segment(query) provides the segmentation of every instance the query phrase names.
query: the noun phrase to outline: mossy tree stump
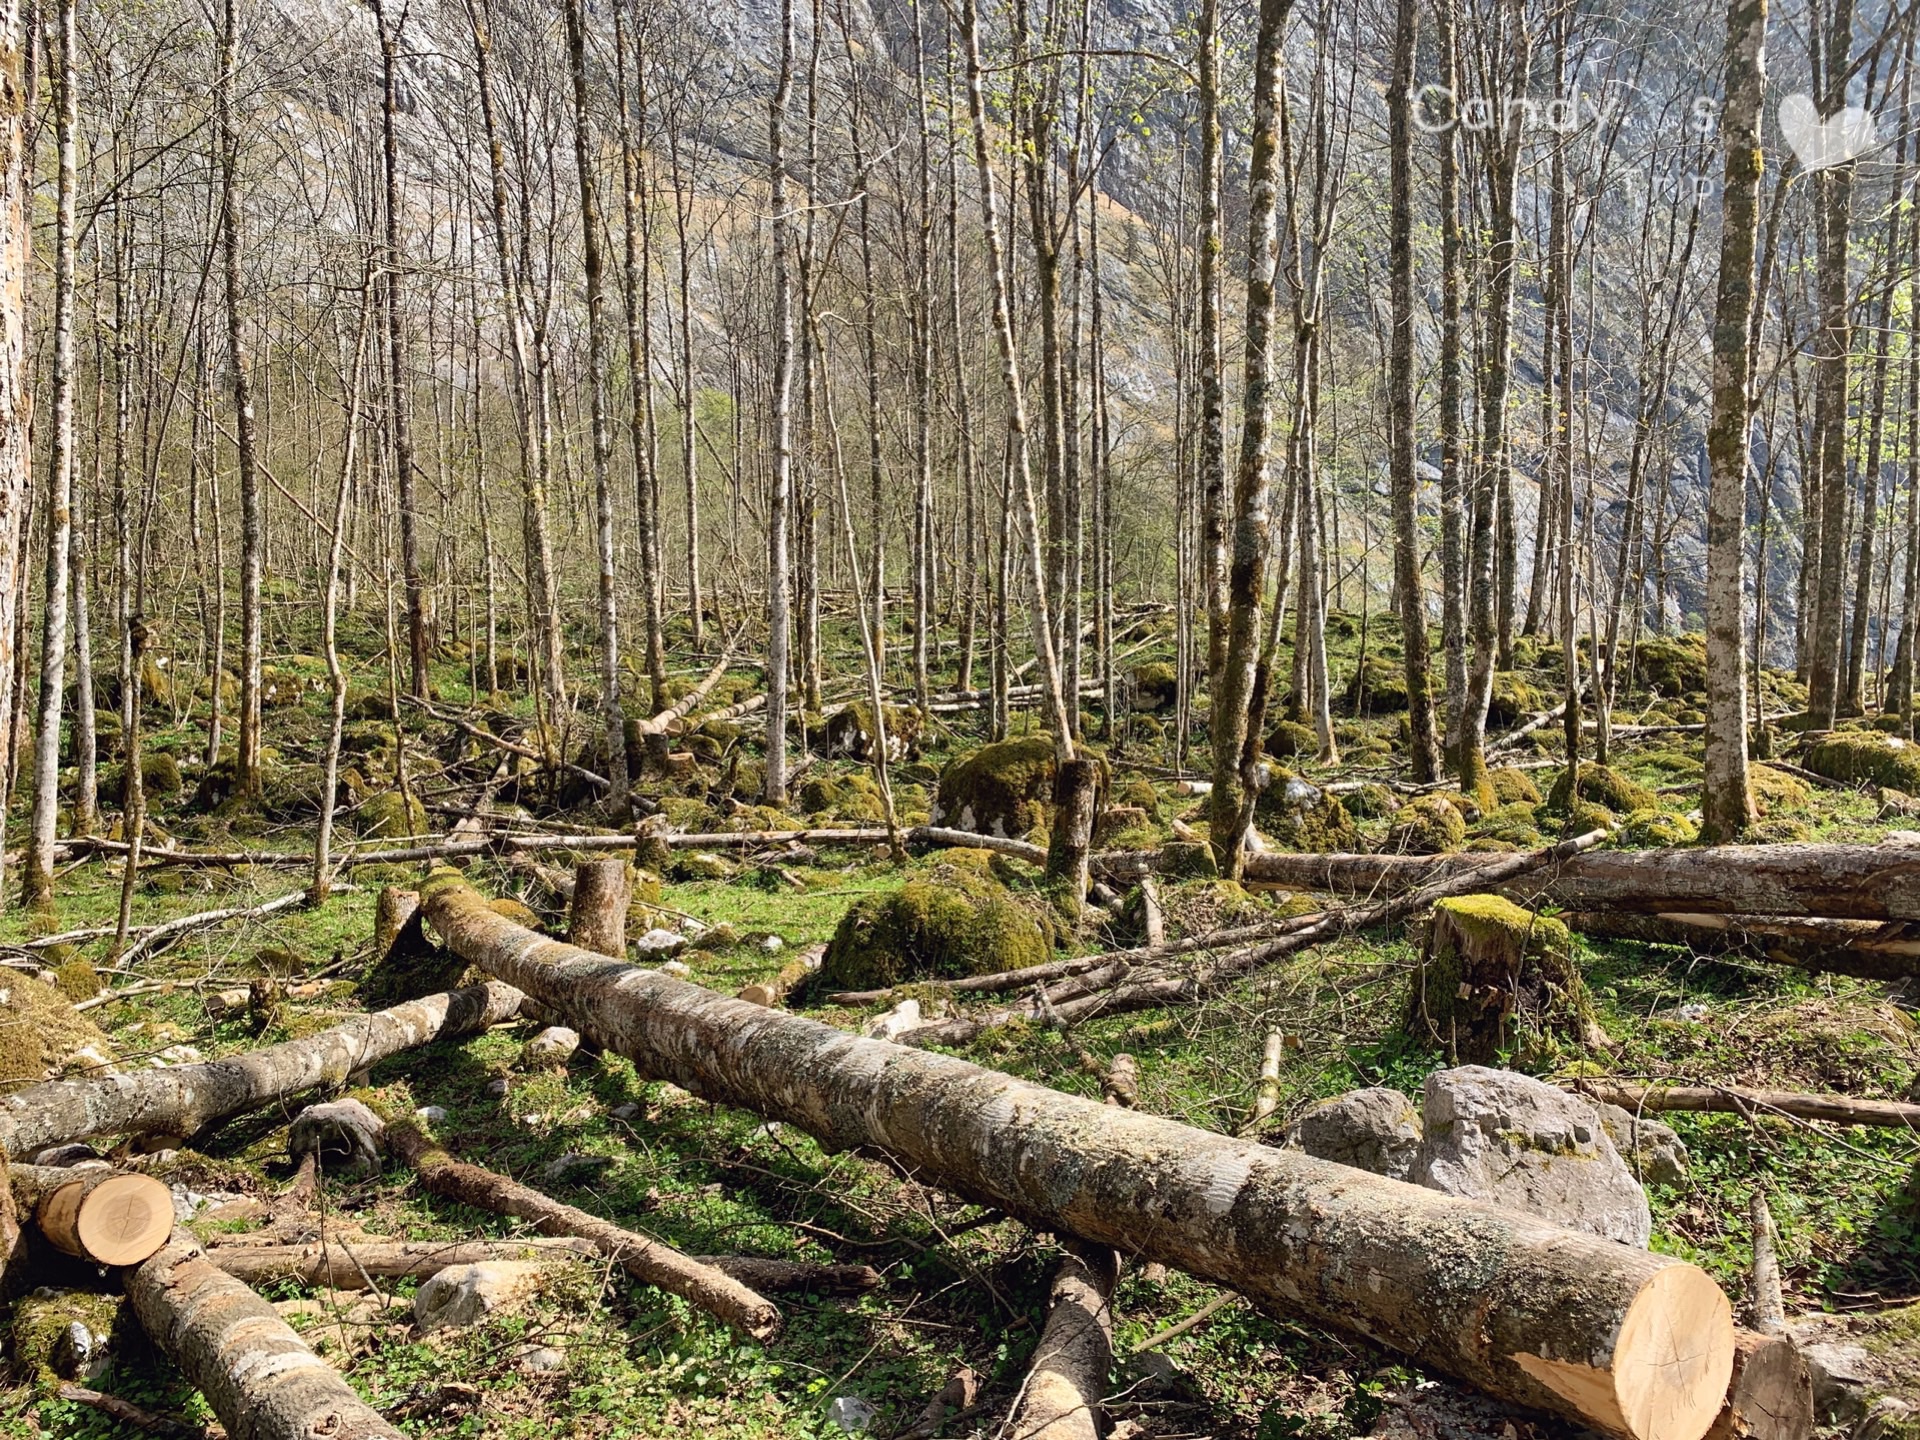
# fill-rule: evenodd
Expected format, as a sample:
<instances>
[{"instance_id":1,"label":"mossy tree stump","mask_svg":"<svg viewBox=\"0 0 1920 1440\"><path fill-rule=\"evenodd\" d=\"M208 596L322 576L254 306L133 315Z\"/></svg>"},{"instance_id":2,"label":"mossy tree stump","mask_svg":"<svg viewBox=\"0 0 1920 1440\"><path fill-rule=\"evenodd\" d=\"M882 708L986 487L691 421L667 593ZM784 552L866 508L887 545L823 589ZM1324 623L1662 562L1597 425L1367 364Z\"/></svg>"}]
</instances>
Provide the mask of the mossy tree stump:
<instances>
[{"instance_id":1,"label":"mossy tree stump","mask_svg":"<svg viewBox=\"0 0 1920 1440\"><path fill-rule=\"evenodd\" d=\"M1573 958L1569 930L1560 921L1536 915L1499 895L1481 894L1437 901L1411 997L1408 1026L1414 1035L1439 1042L1459 1064L1495 1064L1506 1053L1559 1035L1582 1040L1592 1022L1590 1002Z\"/></svg>"}]
</instances>

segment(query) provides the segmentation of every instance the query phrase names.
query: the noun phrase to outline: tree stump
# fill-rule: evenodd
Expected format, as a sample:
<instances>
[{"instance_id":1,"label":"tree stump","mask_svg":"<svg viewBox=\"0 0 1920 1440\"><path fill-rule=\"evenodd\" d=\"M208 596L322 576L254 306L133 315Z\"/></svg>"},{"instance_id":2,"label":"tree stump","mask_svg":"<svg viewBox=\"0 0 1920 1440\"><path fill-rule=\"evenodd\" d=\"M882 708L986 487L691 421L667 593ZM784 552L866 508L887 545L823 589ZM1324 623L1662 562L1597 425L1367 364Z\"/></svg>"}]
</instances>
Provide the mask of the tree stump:
<instances>
[{"instance_id":1,"label":"tree stump","mask_svg":"<svg viewBox=\"0 0 1920 1440\"><path fill-rule=\"evenodd\" d=\"M378 892L376 898L374 932L374 946L376 961L385 959L402 945L423 947L429 944L421 930L420 897L417 891L388 885Z\"/></svg>"},{"instance_id":2,"label":"tree stump","mask_svg":"<svg viewBox=\"0 0 1920 1440\"><path fill-rule=\"evenodd\" d=\"M1551 1043L1556 1036L1585 1040L1592 1025L1590 1003L1572 956L1569 932L1562 922L1535 914L1497 895L1481 894L1437 901L1410 1000L1408 1027L1413 1034L1437 1041L1460 1064L1494 1064L1515 1048Z\"/></svg>"},{"instance_id":3,"label":"tree stump","mask_svg":"<svg viewBox=\"0 0 1920 1440\"><path fill-rule=\"evenodd\" d=\"M624 857L582 861L575 867L575 881L569 916L569 943L618 959L626 958L626 924L632 891L631 873Z\"/></svg>"}]
</instances>

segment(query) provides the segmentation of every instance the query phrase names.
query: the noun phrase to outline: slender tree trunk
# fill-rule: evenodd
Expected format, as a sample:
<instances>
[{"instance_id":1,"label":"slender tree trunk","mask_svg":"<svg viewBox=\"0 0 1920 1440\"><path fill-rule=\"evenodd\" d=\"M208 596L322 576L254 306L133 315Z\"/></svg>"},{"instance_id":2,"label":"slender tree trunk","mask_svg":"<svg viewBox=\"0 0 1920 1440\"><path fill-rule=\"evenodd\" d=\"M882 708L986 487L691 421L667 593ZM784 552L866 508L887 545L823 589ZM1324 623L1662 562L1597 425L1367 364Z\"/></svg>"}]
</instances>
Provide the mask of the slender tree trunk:
<instances>
[{"instance_id":1,"label":"slender tree trunk","mask_svg":"<svg viewBox=\"0 0 1920 1440\"><path fill-rule=\"evenodd\" d=\"M792 485L791 385L795 344L792 289L789 267L785 133L792 80L794 39L793 0L782 0L779 76L770 111L770 148L775 347L773 386L773 472L767 520L768 538L767 608L768 646L764 799L770 805L783 806L787 797L786 760L790 630L788 532Z\"/></svg>"},{"instance_id":2,"label":"slender tree trunk","mask_svg":"<svg viewBox=\"0 0 1920 1440\"><path fill-rule=\"evenodd\" d=\"M1441 240L1441 329L1438 360L1441 517L1442 648L1445 672L1445 757L1457 776L1462 774L1461 750L1467 706L1466 623L1463 410L1462 303L1461 286L1464 244L1460 217L1458 126L1439 137L1439 197ZM1457 93L1459 69L1454 24L1454 0L1432 0L1441 82Z\"/></svg>"}]
</instances>

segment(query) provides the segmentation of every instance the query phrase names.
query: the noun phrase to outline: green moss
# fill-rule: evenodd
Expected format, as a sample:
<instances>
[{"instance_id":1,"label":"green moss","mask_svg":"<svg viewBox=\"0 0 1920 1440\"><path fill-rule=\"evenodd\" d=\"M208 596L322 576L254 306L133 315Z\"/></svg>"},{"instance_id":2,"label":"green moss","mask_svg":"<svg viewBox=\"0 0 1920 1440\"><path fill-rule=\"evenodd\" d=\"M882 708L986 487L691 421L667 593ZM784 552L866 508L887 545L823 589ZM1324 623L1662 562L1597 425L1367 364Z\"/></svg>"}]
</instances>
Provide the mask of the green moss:
<instances>
[{"instance_id":1,"label":"green moss","mask_svg":"<svg viewBox=\"0 0 1920 1440\"><path fill-rule=\"evenodd\" d=\"M1352 816L1364 819L1379 818L1391 815L1399 809L1401 802L1389 787L1375 782L1367 782L1355 790L1342 793L1341 802Z\"/></svg>"},{"instance_id":2,"label":"green moss","mask_svg":"<svg viewBox=\"0 0 1920 1440\"><path fill-rule=\"evenodd\" d=\"M890 894L863 896L841 919L822 963L820 985L835 990L885 988L907 981L1000 973L1042 962L1052 949L1052 920L1020 904L989 872L987 852L948 851L926 871Z\"/></svg>"},{"instance_id":3,"label":"green moss","mask_svg":"<svg viewBox=\"0 0 1920 1440\"><path fill-rule=\"evenodd\" d=\"M1616 814L1608 807L1584 799L1574 803L1568 809L1562 833L1570 837L1586 834L1596 830L1610 830L1619 822Z\"/></svg>"},{"instance_id":4,"label":"green moss","mask_svg":"<svg viewBox=\"0 0 1920 1440\"><path fill-rule=\"evenodd\" d=\"M1771 766L1757 764L1749 768L1749 788L1759 814L1763 818L1789 811L1803 810L1812 802L1811 788L1801 779Z\"/></svg>"},{"instance_id":5,"label":"green moss","mask_svg":"<svg viewBox=\"0 0 1920 1440\"><path fill-rule=\"evenodd\" d=\"M1160 798L1151 780L1146 776L1136 773L1117 780L1110 797L1112 804L1135 806L1143 810L1150 821L1158 822L1162 817Z\"/></svg>"},{"instance_id":6,"label":"green moss","mask_svg":"<svg viewBox=\"0 0 1920 1440\"><path fill-rule=\"evenodd\" d=\"M1659 750L1638 757L1637 763L1646 768L1668 775L1687 778L1697 778L1703 774L1704 766L1699 759L1675 750Z\"/></svg>"},{"instance_id":7,"label":"green moss","mask_svg":"<svg viewBox=\"0 0 1920 1440\"><path fill-rule=\"evenodd\" d=\"M1466 821L1459 808L1447 798L1437 795L1422 795L1408 802L1396 815L1383 847L1389 853L1432 855L1450 853L1459 850L1466 839Z\"/></svg>"},{"instance_id":8,"label":"green moss","mask_svg":"<svg viewBox=\"0 0 1920 1440\"><path fill-rule=\"evenodd\" d=\"M1312 727L1282 719L1264 739L1263 748L1265 755L1278 759L1315 756L1319 749L1318 737Z\"/></svg>"},{"instance_id":9,"label":"green moss","mask_svg":"<svg viewBox=\"0 0 1920 1440\"><path fill-rule=\"evenodd\" d=\"M112 1053L106 1036L93 1022L74 1010L72 1001L61 990L19 971L0 976L0 1090L38 1082L66 1063L79 1048L93 1044L104 1056Z\"/></svg>"},{"instance_id":10,"label":"green moss","mask_svg":"<svg viewBox=\"0 0 1920 1440\"><path fill-rule=\"evenodd\" d=\"M1850 783L1870 782L1911 793L1920 791L1920 748L1911 742L1874 731L1833 731L1807 748L1805 767L1820 775Z\"/></svg>"},{"instance_id":11,"label":"green moss","mask_svg":"<svg viewBox=\"0 0 1920 1440\"><path fill-rule=\"evenodd\" d=\"M1538 689L1514 671L1496 671L1492 678L1487 717L1488 723L1500 727L1507 727L1520 723L1546 707Z\"/></svg>"},{"instance_id":12,"label":"green moss","mask_svg":"<svg viewBox=\"0 0 1920 1440\"><path fill-rule=\"evenodd\" d=\"M1634 672L1640 684L1669 697L1700 694L1706 689L1706 643L1703 634L1691 633L1677 636L1655 636L1641 642L1635 651Z\"/></svg>"},{"instance_id":13,"label":"green moss","mask_svg":"<svg viewBox=\"0 0 1920 1440\"><path fill-rule=\"evenodd\" d=\"M1626 778L1608 766L1589 762L1578 765L1578 799L1622 813L1658 807L1657 797L1650 791ZM1552 813L1567 813L1573 794L1574 768L1570 766L1559 775L1549 793L1544 808Z\"/></svg>"},{"instance_id":14,"label":"green moss","mask_svg":"<svg viewBox=\"0 0 1920 1440\"><path fill-rule=\"evenodd\" d=\"M1781 844L1809 842L1815 838L1812 830L1805 822L1789 817L1774 817L1763 820L1749 831L1747 838L1756 843Z\"/></svg>"},{"instance_id":15,"label":"green moss","mask_svg":"<svg viewBox=\"0 0 1920 1440\"><path fill-rule=\"evenodd\" d=\"M1684 816L1656 809L1639 809L1625 816L1619 832L1615 837L1616 843L1631 847L1652 848L1687 845L1698 840L1698 829L1694 822Z\"/></svg>"},{"instance_id":16,"label":"green moss","mask_svg":"<svg viewBox=\"0 0 1920 1440\"><path fill-rule=\"evenodd\" d=\"M1496 800L1502 805L1522 803L1532 806L1538 806L1542 800L1541 794L1527 772L1513 767L1499 767L1491 770L1488 777Z\"/></svg>"},{"instance_id":17,"label":"green moss","mask_svg":"<svg viewBox=\"0 0 1920 1440\"><path fill-rule=\"evenodd\" d=\"M427 834L428 830L428 816L423 803L415 796L391 789L375 795L366 800L356 815L360 836L369 839L399 839Z\"/></svg>"},{"instance_id":18,"label":"green moss","mask_svg":"<svg viewBox=\"0 0 1920 1440\"><path fill-rule=\"evenodd\" d=\"M15 1301L10 1328L10 1369L16 1382L50 1390L61 1382L83 1378L81 1359L70 1339L70 1326L84 1325L95 1345L111 1345L116 1331L126 1334L131 1320L130 1308L122 1295L79 1290L52 1290L42 1288Z\"/></svg>"},{"instance_id":19,"label":"green moss","mask_svg":"<svg viewBox=\"0 0 1920 1440\"><path fill-rule=\"evenodd\" d=\"M1154 713L1170 709L1177 700L1177 673L1173 665L1163 662L1151 662L1135 667L1131 673L1132 705L1137 712Z\"/></svg>"},{"instance_id":20,"label":"green moss","mask_svg":"<svg viewBox=\"0 0 1920 1440\"><path fill-rule=\"evenodd\" d=\"M1406 709L1408 702L1406 677L1404 667L1394 666L1375 656L1369 656L1357 667L1345 691L1346 703L1355 714L1376 714Z\"/></svg>"},{"instance_id":21,"label":"green moss","mask_svg":"<svg viewBox=\"0 0 1920 1440\"><path fill-rule=\"evenodd\" d=\"M1559 1037L1582 1038L1591 1014L1590 1002L1573 958L1570 933L1560 921L1533 913L1498 895L1481 894L1438 900L1409 1003L1409 1028L1417 1039L1438 1043L1462 1063L1489 1064L1516 1050L1538 1057L1553 1049Z\"/></svg>"},{"instance_id":22,"label":"green moss","mask_svg":"<svg viewBox=\"0 0 1920 1440\"><path fill-rule=\"evenodd\" d=\"M1476 827L1476 840L1488 840L1524 848L1535 848L1544 842L1538 827L1535 806L1522 802L1500 805L1485 815Z\"/></svg>"},{"instance_id":23,"label":"green moss","mask_svg":"<svg viewBox=\"0 0 1920 1440\"><path fill-rule=\"evenodd\" d=\"M1353 851L1358 845L1358 832L1348 811L1338 797L1280 767L1273 767L1267 786L1256 797L1256 815L1266 836L1280 848L1319 853Z\"/></svg>"},{"instance_id":24,"label":"green moss","mask_svg":"<svg viewBox=\"0 0 1920 1440\"><path fill-rule=\"evenodd\" d=\"M949 763L940 774L932 813L935 824L1012 838L1023 837L1046 825L1054 781L1055 759L1054 742L1040 735L992 743Z\"/></svg>"},{"instance_id":25,"label":"green moss","mask_svg":"<svg viewBox=\"0 0 1920 1440\"><path fill-rule=\"evenodd\" d=\"M70 1001L75 1003L92 998L97 995L102 987L101 977L91 964L83 958L73 958L59 965L55 971L55 988Z\"/></svg>"},{"instance_id":26,"label":"green moss","mask_svg":"<svg viewBox=\"0 0 1920 1440\"><path fill-rule=\"evenodd\" d=\"M1167 843L1161 850L1158 873L1170 881L1192 878L1217 876L1218 872L1210 845L1193 841Z\"/></svg>"}]
</instances>

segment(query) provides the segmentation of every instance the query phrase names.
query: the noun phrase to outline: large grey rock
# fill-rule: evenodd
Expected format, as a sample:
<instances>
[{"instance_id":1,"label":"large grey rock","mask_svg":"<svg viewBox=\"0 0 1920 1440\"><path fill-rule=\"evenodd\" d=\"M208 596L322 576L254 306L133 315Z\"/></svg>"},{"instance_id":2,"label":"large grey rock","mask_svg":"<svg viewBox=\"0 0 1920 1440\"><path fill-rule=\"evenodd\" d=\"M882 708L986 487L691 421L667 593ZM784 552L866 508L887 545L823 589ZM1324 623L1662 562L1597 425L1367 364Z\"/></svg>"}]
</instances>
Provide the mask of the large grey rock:
<instances>
[{"instance_id":1,"label":"large grey rock","mask_svg":"<svg viewBox=\"0 0 1920 1440\"><path fill-rule=\"evenodd\" d=\"M1422 1119L1408 1096L1388 1087L1372 1087L1351 1092L1319 1103L1300 1116L1288 1130L1286 1145L1315 1157L1347 1165L1394 1179L1407 1180L1422 1138Z\"/></svg>"},{"instance_id":2,"label":"large grey rock","mask_svg":"<svg viewBox=\"0 0 1920 1440\"><path fill-rule=\"evenodd\" d=\"M349 1098L305 1107L296 1118L289 1130L288 1151L295 1159L310 1153L317 1155L323 1168L331 1172L361 1175L378 1173L385 1150L385 1123L361 1101Z\"/></svg>"},{"instance_id":3,"label":"large grey rock","mask_svg":"<svg viewBox=\"0 0 1920 1440\"><path fill-rule=\"evenodd\" d=\"M1429 1075L1423 1094L1424 1135L1409 1176L1415 1184L1503 1208L1530 1212L1566 1226L1646 1249L1652 1232L1648 1199L1587 1101L1516 1072L1468 1065Z\"/></svg>"},{"instance_id":4,"label":"large grey rock","mask_svg":"<svg viewBox=\"0 0 1920 1440\"><path fill-rule=\"evenodd\" d=\"M415 1321L423 1331L471 1327L494 1315L512 1312L528 1303L538 1292L543 1266L536 1262L497 1261L451 1266L436 1273L418 1288L414 1301Z\"/></svg>"},{"instance_id":5,"label":"large grey rock","mask_svg":"<svg viewBox=\"0 0 1920 1440\"><path fill-rule=\"evenodd\" d=\"M1669 1125L1645 1116L1638 1116L1619 1106L1604 1102L1591 1101L1603 1128L1617 1150L1644 1183L1678 1186L1687 1176L1690 1157L1685 1144Z\"/></svg>"}]
</instances>

